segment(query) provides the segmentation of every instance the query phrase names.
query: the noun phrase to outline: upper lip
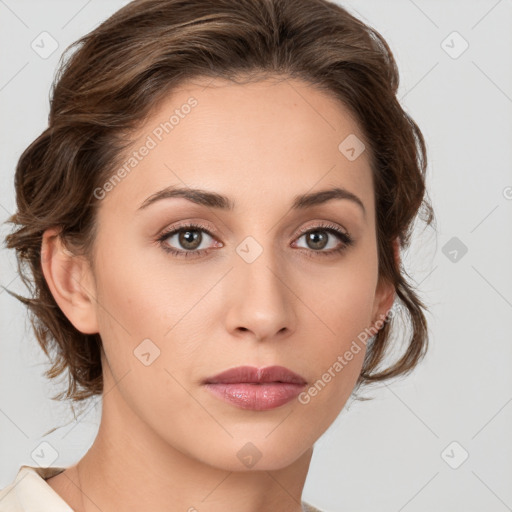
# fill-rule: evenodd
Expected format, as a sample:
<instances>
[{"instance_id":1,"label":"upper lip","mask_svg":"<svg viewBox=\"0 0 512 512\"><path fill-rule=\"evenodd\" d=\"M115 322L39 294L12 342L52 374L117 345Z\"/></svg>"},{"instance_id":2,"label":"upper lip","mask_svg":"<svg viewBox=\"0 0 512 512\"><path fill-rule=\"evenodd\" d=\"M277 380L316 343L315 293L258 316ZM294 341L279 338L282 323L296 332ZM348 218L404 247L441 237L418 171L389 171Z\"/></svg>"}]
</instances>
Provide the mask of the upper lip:
<instances>
[{"instance_id":1,"label":"upper lip","mask_svg":"<svg viewBox=\"0 0 512 512\"><path fill-rule=\"evenodd\" d=\"M250 366L242 366L229 369L205 380L204 384L235 383L268 383L277 382L299 384L303 385L307 382L301 376L286 368L281 366L270 366L262 368L258 368Z\"/></svg>"}]
</instances>

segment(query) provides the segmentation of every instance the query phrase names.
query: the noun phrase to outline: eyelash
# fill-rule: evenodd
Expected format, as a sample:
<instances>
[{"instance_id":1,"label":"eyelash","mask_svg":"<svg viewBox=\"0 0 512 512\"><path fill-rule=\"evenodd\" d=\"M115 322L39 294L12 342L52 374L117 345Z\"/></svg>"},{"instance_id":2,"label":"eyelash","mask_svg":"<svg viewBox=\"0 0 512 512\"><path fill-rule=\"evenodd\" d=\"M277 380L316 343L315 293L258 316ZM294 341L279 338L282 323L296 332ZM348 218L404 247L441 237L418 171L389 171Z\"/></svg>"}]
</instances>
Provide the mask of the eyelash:
<instances>
[{"instance_id":1,"label":"eyelash","mask_svg":"<svg viewBox=\"0 0 512 512\"><path fill-rule=\"evenodd\" d=\"M336 236L342 243L339 247L328 251L305 249L309 253L315 254L307 254L311 257L326 257L341 253L354 244L353 238L347 233L341 230L336 226L332 224L322 224L317 226L300 229L298 238L311 232L324 231ZM212 249L207 249L191 251L178 250L170 248L165 242L170 236L187 230L194 231L198 230L203 231L214 239L216 237L203 225L191 222L187 224L171 228L163 233L158 237L157 241L166 252L178 257L198 257L202 254L208 252Z\"/></svg>"}]
</instances>

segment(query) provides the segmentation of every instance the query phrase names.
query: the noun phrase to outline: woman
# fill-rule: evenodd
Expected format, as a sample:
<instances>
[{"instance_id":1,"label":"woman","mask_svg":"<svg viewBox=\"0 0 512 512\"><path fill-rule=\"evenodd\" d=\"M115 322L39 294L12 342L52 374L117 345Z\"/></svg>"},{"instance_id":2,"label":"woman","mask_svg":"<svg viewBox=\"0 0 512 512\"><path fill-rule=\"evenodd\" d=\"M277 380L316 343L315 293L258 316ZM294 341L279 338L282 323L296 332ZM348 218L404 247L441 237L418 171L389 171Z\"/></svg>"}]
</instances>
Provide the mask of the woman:
<instances>
[{"instance_id":1,"label":"woman","mask_svg":"<svg viewBox=\"0 0 512 512\"><path fill-rule=\"evenodd\" d=\"M45 510L164 510L261 512L318 510L301 499L314 444L340 413L349 397L368 384L407 374L420 362L428 345L424 306L409 283L400 262L400 250L408 246L413 221L421 212L427 225L434 219L425 191L426 150L421 131L397 102L398 72L390 49L380 35L335 4L322 0L134 0L78 42L75 52L62 67L53 90L49 126L22 154L15 174L18 212L9 220L18 228L7 239L8 247L16 249L23 278L35 286L32 298L17 297L30 307L37 339L53 363L50 379L69 371L69 388L57 398L78 402L101 395L102 417L96 440L81 460L69 468L22 466L13 484L0 493L0 511L31 510L30 499ZM383 359L409 322L405 352L397 361L383 368ZM390 311L394 304L405 313L399 323Z\"/></svg>"}]
</instances>

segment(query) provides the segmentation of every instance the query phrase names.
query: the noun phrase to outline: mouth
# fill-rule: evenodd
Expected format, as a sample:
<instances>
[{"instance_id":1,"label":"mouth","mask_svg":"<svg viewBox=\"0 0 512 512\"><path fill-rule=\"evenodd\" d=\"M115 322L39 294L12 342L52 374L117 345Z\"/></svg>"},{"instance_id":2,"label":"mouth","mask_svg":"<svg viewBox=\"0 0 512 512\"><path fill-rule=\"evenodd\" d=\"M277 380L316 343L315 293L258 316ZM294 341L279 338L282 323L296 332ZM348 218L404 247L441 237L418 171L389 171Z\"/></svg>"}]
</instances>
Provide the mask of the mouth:
<instances>
[{"instance_id":1,"label":"mouth","mask_svg":"<svg viewBox=\"0 0 512 512\"><path fill-rule=\"evenodd\" d=\"M258 411L269 410L283 405L291 401L302 391L306 384L306 380L294 372L281 366L272 366L258 369L249 365L233 368L202 381L205 388L215 396L239 408Z\"/></svg>"}]
</instances>

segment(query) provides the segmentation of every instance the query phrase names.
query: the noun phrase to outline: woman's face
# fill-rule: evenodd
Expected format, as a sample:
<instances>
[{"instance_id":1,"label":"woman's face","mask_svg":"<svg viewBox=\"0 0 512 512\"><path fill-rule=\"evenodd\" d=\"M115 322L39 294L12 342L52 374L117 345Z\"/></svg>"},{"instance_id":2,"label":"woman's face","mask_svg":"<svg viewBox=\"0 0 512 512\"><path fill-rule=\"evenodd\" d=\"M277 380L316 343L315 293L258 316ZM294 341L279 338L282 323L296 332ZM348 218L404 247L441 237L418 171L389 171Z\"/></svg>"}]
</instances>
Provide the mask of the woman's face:
<instances>
[{"instance_id":1,"label":"woman's face","mask_svg":"<svg viewBox=\"0 0 512 512\"><path fill-rule=\"evenodd\" d=\"M360 373L365 351L360 335L392 306L393 289L378 283L374 193L368 153L359 144L363 137L356 123L340 103L302 82L290 79L279 83L268 80L242 86L219 80L189 82L173 92L140 129L122 172L94 194L101 198L94 252L94 293L93 310L105 350L105 382L117 381L118 398L132 415L127 430L152 433L167 444L192 458L229 470L244 470L243 454L260 454L254 469L272 469L287 466L308 450L342 410ZM206 380L226 370L240 366L265 367L278 365L300 375L306 384L272 384L204 385ZM346 197L333 198L327 190L346 190ZM191 199L170 192L178 188L191 195ZM194 224L173 235L165 233ZM208 201L195 188L211 195ZM297 199L313 194L314 199Z\"/></svg>"}]
</instances>

